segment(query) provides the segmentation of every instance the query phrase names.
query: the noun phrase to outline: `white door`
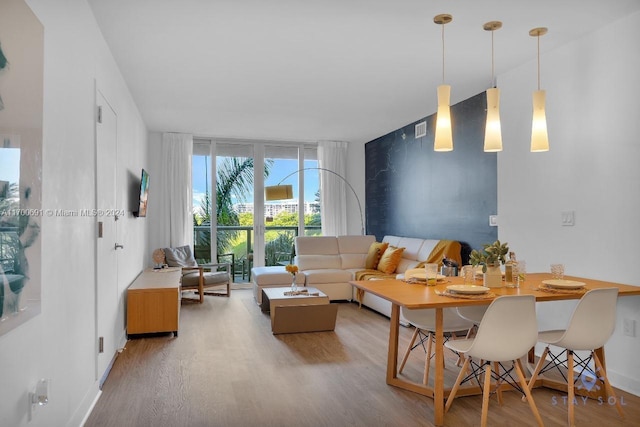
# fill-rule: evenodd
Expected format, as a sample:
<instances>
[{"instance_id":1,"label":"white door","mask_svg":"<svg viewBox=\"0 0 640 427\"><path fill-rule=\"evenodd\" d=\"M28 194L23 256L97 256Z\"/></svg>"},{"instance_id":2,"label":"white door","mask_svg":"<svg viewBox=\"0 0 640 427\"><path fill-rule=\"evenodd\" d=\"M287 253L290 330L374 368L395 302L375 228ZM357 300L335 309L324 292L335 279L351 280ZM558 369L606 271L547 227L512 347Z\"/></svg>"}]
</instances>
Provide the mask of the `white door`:
<instances>
[{"instance_id":1,"label":"white door","mask_svg":"<svg viewBox=\"0 0 640 427\"><path fill-rule=\"evenodd\" d=\"M117 218L112 215L99 215L100 211L114 210L116 206L116 160L117 138L117 115L99 90L96 90L97 109L96 131L96 206L98 213L95 218L96 224L96 335L96 348L97 354L96 379L102 378L109 368L116 351L116 319L118 311L118 296L116 243L117 233Z\"/></svg>"}]
</instances>

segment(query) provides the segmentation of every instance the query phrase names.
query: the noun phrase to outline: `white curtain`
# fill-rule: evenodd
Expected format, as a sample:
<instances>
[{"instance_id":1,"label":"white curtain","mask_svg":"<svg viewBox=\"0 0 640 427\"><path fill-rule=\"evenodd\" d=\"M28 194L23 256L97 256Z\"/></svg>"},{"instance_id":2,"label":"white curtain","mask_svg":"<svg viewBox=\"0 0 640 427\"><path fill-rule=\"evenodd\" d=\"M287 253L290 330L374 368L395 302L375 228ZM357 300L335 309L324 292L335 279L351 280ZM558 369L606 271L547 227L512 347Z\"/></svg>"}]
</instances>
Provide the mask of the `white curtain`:
<instances>
[{"instance_id":1,"label":"white curtain","mask_svg":"<svg viewBox=\"0 0 640 427\"><path fill-rule=\"evenodd\" d=\"M345 235L348 233L347 224L347 209L346 200L347 188L345 174L346 176L347 143L336 141L322 141L318 143L318 157L319 167L330 170L344 178L341 179L330 173L320 171L320 185L322 233L326 236L334 236Z\"/></svg>"},{"instance_id":2,"label":"white curtain","mask_svg":"<svg viewBox=\"0 0 640 427\"><path fill-rule=\"evenodd\" d=\"M192 198L192 168L193 136L188 134L163 133L161 143L160 170L156 173L158 177L156 187L153 191L157 196L159 203L158 214L159 232L163 235L158 239L153 239L161 242L163 247L176 247L186 245L193 247L194 235L193 231Z\"/></svg>"}]
</instances>

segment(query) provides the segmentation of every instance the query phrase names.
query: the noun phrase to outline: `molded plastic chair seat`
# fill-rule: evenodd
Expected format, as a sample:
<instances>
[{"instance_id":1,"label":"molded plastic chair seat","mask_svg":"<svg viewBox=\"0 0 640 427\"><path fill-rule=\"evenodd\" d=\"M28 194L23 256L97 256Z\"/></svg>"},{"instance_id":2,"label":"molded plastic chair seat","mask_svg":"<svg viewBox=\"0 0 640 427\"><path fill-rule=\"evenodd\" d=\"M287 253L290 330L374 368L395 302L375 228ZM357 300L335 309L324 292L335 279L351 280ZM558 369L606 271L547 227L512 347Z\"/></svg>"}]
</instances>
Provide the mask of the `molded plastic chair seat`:
<instances>
[{"instance_id":1,"label":"molded plastic chair seat","mask_svg":"<svg viewBox=\"0 0 640 427\"><path fill-rule=\"evenodd\" d=\"M562 373L560 369L564 361L558 363L559 357L552 354L552 360L547 362L546 357L550 352L549 345L557 346L565 349L567 356L566 362L567 374L568 402L573 402L575 397L574 382L574 356L577 360L577 366L581 368L582 376L586 370L590 377L603 381L607 395L614 398L616 407L621 418L625 418L622 408L609 382L602 362L594 350L603 347L614 331L616 319L616 308L618 292L617 288L593 289L584 294L574 309L566 330L543 331L538 334L538 341L548 344L537 364L528 386L530 390L535 383L539 374L555 367ZM574 404L568 404L568 421L570 426L574 425ZM589 351L589 358L581 359L573 351ZM593 358L594 368L589 367L589 363Z\"/></svg>"},{"instance_id":2,"label":"molded plastic chair seat","mask_svg":"<svg viewBox=\"0 0 640 427\"><path fill-rule=\"evenodd\" d=\"M449 410L460 386L464 381L470 366L474 372L466 378L477 377L477 373L483 368L484 376L483 399L481 422L483 427L487 424L488 409L492 375L492 362L497 370L494 374L497 378L496 388L498 395L499 402L502 403L501 394L501 385L511 378L510 371L515 370L522 390L539 425L543 424L523 374L520 360L537 341L537 322L535 310L535 297L531 295L518 295L497 297L487 309L481 321L475 338L450 341L445 343L446 347L463 354L467 357L453 388L446 402L445 411ZM507 369L501 362L511 361L513 366ZM500 366L506 373L500 374ZM479 365L475 360L482 361Z\"/></svg>"}]
</instances>

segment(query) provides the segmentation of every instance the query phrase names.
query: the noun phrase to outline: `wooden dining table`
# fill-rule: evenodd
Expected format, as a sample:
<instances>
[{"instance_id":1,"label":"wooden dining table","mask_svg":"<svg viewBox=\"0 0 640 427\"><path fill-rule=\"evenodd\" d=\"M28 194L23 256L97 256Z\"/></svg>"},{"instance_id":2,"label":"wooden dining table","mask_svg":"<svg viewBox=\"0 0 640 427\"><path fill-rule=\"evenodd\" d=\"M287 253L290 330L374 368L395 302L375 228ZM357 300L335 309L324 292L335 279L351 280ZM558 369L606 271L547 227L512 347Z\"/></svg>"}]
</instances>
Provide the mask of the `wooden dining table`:
<instances>
[{"instance_id":1,"label":"wooden dining table","mask_svg":"<svg viewBox=\"0 0 640 427\"><path fill-rule=\"evenodd\" d=\"M356 281L349 282L359 290L371 293L392 303L386 375L387 384L434 398L434 424L438 426L444 425L444 415L445 399L451 390L444 385L444 356L443 312L443 308L490 304L496 297L508 295L534 295L537 302L568 300L579 299L587 290L614 287L618 289L619 297L640 295L640 287L598 280L569 276L563 277L568 280L584 282L584 290L542 290L543 286L542 281L554 278L548 273L528 273L524 282L517 288L498 287L492 288L484 297L460 298L443 295L449 285L465 283L463 277L448 277L433 286L417 283L408 283L399 279ZM398 377L398 349L400 306L409 309L435 309L436 324L435 339L435 364L434 387ZM566 386L550 379L541 378L536 381L535 387L543 386L566 391ZM458 396L481 394L479 386L468 386L457 391ZM595 388L584 394L596 398L606 392L604 387ZM595 350L605 367L604 348ZM533 362L533 348L529 354L529 362ZM480 279L477 284L483 284Z\"/></svg>"}]
</instances>

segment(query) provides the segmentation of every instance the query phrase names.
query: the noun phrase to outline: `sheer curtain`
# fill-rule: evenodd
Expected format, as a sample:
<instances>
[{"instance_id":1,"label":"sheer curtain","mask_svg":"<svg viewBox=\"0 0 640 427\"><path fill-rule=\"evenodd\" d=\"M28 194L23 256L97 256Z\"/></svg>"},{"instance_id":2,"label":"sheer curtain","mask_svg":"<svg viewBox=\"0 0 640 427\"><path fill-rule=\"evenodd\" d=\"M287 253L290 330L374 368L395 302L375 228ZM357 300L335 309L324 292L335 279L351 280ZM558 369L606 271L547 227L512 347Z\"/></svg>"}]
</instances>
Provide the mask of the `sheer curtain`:
<instances>
[{"instance_id":1,"label":"sheer curtain","mask_svg":"<svg viewBox=\"0 0 640 427\"><path fill-rule=\"evenodd\" d=\"M346 197L347 189L346 182L330 173L320 171L320 187L322 234L326 236L336 236L348 234L347 223L347 212ZM330 170L344 178L346 174L347 143L336 141L322 141L318 143L318 157L319 167Z\"/></svg>"},{"instance_id":2,"label":"sheer curtain","mask_svg":"<svg viewBox=\"0 0 640 427\"><path fill-rule=\"evenodd\" d=\"M186 245L193 246L192 183L192 166L193 138L191 134L163 133L161 144L160 170L156 173L158 177L156 186L153 190L160 204L158 210L159 238L153 239L160 241L163 247L174 247Z\"/></svg>"}]
</instances>

